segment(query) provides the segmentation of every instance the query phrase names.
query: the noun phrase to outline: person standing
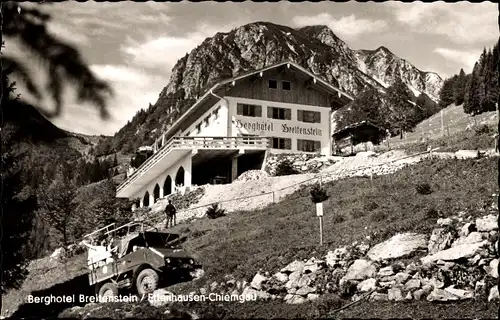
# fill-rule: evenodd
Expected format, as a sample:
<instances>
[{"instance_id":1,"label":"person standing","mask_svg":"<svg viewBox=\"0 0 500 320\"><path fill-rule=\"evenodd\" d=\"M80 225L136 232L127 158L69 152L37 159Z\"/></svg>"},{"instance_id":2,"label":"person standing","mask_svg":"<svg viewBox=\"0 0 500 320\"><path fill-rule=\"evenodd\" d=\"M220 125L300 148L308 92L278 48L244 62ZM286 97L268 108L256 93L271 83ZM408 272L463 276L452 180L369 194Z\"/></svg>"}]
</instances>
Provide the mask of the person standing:
<instances>
[{"instance_id":1,"label":"person standing","mask_svg":"<svg viewBox=\"0 0 500 320\"><path fill-rule=\"evenodd\" d=\"M166 224L166 228L169 228L169 225L173 227L174 226L176 225L176 209L174 205L172 203L170 199L165 209L165 212L167 217Z\"/></svg>"}]
</instances>

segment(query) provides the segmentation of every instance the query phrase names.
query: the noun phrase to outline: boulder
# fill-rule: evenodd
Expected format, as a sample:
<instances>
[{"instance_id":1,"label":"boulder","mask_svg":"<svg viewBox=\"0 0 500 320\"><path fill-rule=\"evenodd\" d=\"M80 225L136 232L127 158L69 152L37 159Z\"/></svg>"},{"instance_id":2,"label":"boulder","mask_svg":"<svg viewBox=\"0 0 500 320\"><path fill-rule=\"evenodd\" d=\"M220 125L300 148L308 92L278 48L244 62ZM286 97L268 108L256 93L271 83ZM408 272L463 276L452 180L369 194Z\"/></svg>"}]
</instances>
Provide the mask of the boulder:
<instances>
[{"instance_id":1,"label":"boulder","mask_svg":"<svg viewBox=\"0 0 500 320\"><path fill-rule=\"evenodd\" d=\"M445 290L435 288L429 295L427 298L428 301L450 301L459 300L459 297Z\"/></svg>"},{"instance_id":2,"label":"boulder","mask_svg":"<svg viewBox=\"0 0 500 320\"><path fill-rule=\"evenodd\" d=\"M371 294L369 300L374 301L388 301L388 294L378 293L379 292L375 292Z\"/></svg>"},{"instance_id":3,"label":"boulder","mask_svg":"<svg viewBox=\"0 0 500 320\"><path fill-rule=\"evenodd\" d=\"M161 307L173 302L174 296L174 294L164 289L158 289L153 292L153 293L148 295L148 301L152 307Z\"/></svg>"},{"instance_id":4,"label":"boulder","mask_svg":"<svg viewBox=\"0 0 500 320\"><path fill-rule=\"evenodd\" d=\"M281 272L286 273L303 272L305 264L304 262L296 260L297 261L294 261L281 270Z\"/></svg>"},{"instance_id":5,"label":"boulder","mask_svg":"<svg viewBox=\"0 0 500 320\"><path fill-rule=\"evenodd\" d=\"M295 271L288 276L288 281L285 286L290 289L290 288L294 288L298 287L298 282L302 275L301 272L297 271Z\"/></svg>"},{"instance_id":6,"label":"boulder","mask_svg":"<svg viewBox=\"0 0 500 320\"><path fill-rule=\"evenodd\" d=\"M416 290L413 294L414 299L419 300L421 300L429 295L433 290L432 286L428 285L426 285L421 288L423 289Z\"/></svg>"},{"instance_id":7,"label":"boulder","mask_svg":"<svg viewBox=\"0 0 500 320\"><path fill-rule=\"evenodd\" d=\"M483 239L481 233L477 232L472 232L467 235L468 236L463 236L457 239L452 243L452 247L454 247L459 245L476 243L481 242Z\"/></svg>"},{"instance_id":8,"label":"boulder","mask_svg":"<svg viewBox=\"0 0 500 320\"><path fill-rule=\"evenodd\" d=\"M452 234L449 232L444 228L438 228L433 230L429 240L428 246L428 250L429 254L433 254L437 252L445 249L449 247L452 242L453 238Z\"/></svg>"},{"instance_id":9,"label":"boulder","mask_svg":"<svg viewBox=\"0 0 500 320\"><path fill-rule=\"evenodd\" d=\"M312 293L316 291L316 289L309 286L305 286L298 289L295 294L297 295L306 296L310 293Z\"/></svg>"},{"instance_id":10,"label":"boulder","mask_svg":"<svg viewBox=\"0 0 500 320\"><path fill-rule=\"evenodd\" d=\"M413 233L406 233L404 234L399 234L384 242L378 244L371 248L367 254L370 259L376 261L397 258L405 256L421 248L427 248L426 236L424 235Z\"/></svg>"},{"instance_id":11,"label":"boulder","mask_svg":"<svg viewBox=\"0 0 500 320\"><path fill-rule=\"evenodd\" d=\"M437 220L437 224L440 226L452 226L453 224L453 220L450 218L440 218Z\"/></svg>"},{"instance_id":12,"label":"boulder","mask_svg":"<svg viewBox=\"0 0 500 320\"><path fill-rule=\"evenodd\" d=\"M460 233L459 231L460 236L467 236L472 232L477 231L476 225L472 223L468 222L470 223L466 223L460 230Z\"/></svg>"},{"instance_id":13,"label":"boulder","mask_svg":"<svg viewBox=\"0 0 500 320\"><path fill-rule=\"evenodd\" d=\"M498 258L490 261L489 265L485 267L484 268L488 274L489 275L494 278L497 279L499 275L498 272L499 259Z\"/></svg>"},{"instance_id":14,"label":"boulder","mask_svg":"<svg viewBox=\"0 0 500 320\"><path fill-rule=\"evenodd\" d=\"M470 299L474 297L474 292L469 290L465 290L459 289L454 288L454 286L451 286L444 289L444 290L456 296L460 299L462 300L466 299Z\"/></svg>"},{"instance_id":15,"label":"boulder","mask_svg":"<svg viewBox=\"0 0 500 320\"><path fill-rule=\"evenodd\" d=\"M285 296L285 299L284 299L287 304L301 304L307 301L304 297L297 295L291 294L287 294L289 295Z\"/></svg>"},{"instance_id":16,"label":"boulder","mask_svg":"<svg viewBox=\"0 0 500 320\"><path fill-rule=\"evenodd\" d=\"M287 274L280 272L278 272L274 274L273 277L277 280L282 283L286 283L287 282L289 278Z\"/></svg>"},{"instance_id":17,"label":"boulder","mask_svg":"<svg viewBox=\"0 0 500 320\"><path fill-rule=\"evenodd\" d=\"M317 300L319 298L319 294L311 293L310 292L307 296L307 300L312 301Z\"/></svg>"},{"instance_id":18,"label":"boulder","mask_svg":"<svg viewBox=\"0 0 500 320\"><path fill-rule=\"evenodd\" d=\"M211 292L212 292L216 291L214 290L220 285L215 281L210 284L210 288Z\"/></svg>"},{"instance_id":19,"label":"boulder","mask_svg":"<svg viewBox=\"0 0 500 320\"><path fill-rule=\"evenodd\" d=\"M377 274L378 277L386 277L394 275L394 272L392 267L391 266L387 266L380 269Z\"/></svg>"},{"instance_id":20,"label":"boulder","mask_svg":"<svg viewBox=\"0 0 500 320\"><path fill-rule=\"evenodd\" d=\"M197 280L203 277L205 273L204 270L205 269L199 268L191 272L190 273L190 274L193 279L193 280Z\"/></svg>"},{"instance_id":21,"label":"boulder","mask_svg":"<svg viewBox=\"0 0 500 320\"><path fill-rule=\"evenodd\" d=\"M396 283L400 284L404 284L410 277L410 275L404 272L400 272L395 275L395 279Z\"/></svg>"},{"instance_id":22,"label":"boulder","mask_svg":"<svg viewBox=\"0 0 500 320\"><path fill-rule=\"evenodd\" d=\"M429 280L428 279L424 279L423 282L427 285L433 286L431 287L434 289L442 289L444 286L444 282L438 279L434 278L433 278ZM438 276L440 275L438 272Z\"/></svg>"},{"instance_id":23,"label":"boulder","mask_svg":"<svg viewBox=\"0 0 500 320\"><path fill-rule=\"evenodd\" d=\"M491 215L476 219L476 226L478 231L488 231L497 230L498 228L498 219L497 215L495 215L491 214Z\"/></svg>"},{"instance_id":24,"label":"boulder","mask_svg":"<svg viewBox=\"0 0 500 320\"><path fill-rule=\"evenodd\" d=\"M404 300L403 296L402 291L400 288L394 287L396 288L390 288L388 291L388 299L391 301L400 301Z\"/></svg>"},{"instance_id":25,"label":"boulder","mask_svg":"<svg viewBox=\"0 0 500 320\"><path fill-rule=\"evenodd\" d=\"M321 267L321 265L325 262L321 260L319 260L313 257L306 262L305 261L303 272L306 273L314 273L318 271Z\"/></svg>"},{"instance_id":26,"label":"boulder","mask_svg":"<svg viewBox=\"0 0 500 320\"><path fill-rule=\"evenodd\" d=\"M326 263L328 267L333 267L337 264L339 260L343 259L347 254L348 252L346 247L341 247L343 248L338 248L333 251L328 251L327 255L325 257Z\"/></svg>"},{"instance_id":27,"label":"boulder","mask_svg":"<svg viewBox=\"0 0 500 320\"><path fill-rule=\"evenodd\" d=\"M270 294L264 291L258 290L255 289L248 286L246 287L245 287L242 293L242 296L245 301L256 301L254 300L260 299L265 300L270 298Z\"/></svg>"},{"instance_id":28,"label":"boulder","mask_svg":"<svg viewBox=\"0 0 500 320\"><path fill-rule=\"evenodd\" d=\"M411 280L407 281L404 287L405 292L406 291L410 291L412 292L419 289L421 285L421 281L418 279L409 279Z\"/></svg>"},{"instance_id":29,"label":"boulder","mask_svg":"<svg viewBox=\"0 0 500 320\"><path fill-rule=\"evenodd\" d=\"M251 283L251 287L257 290L261 290L262 288L262 283L266 282L269 279L259 273L257 273L254 277Z\"/></svg>"},{"instance_id":30,"label":"boulder","mask_svg":"<svg viewBox=\"0 0 500 320\"><path fill-rule=\"evenodd\" d=\"M470 244L459 245L436 253L422 258L421 259L422 264L429 263L440 260L448 261L452 261L457 260L463 258L468 258L472 257L481 251L484 246L488 245L488 241L482 241L482 242Z\"/></svg>"},{"instance_id":31,"label":"boulder","mask_svg":"<svg viewBox=\"0 0 500 320\"><path fill-rule=\"evenodd\" d=\"M361 292L368 292L375 289L376 287L376 279L372 278L368 279L367 279L361 282L357 285L357 290Z\"/></svg>"},{"instance_id":32,"label":"boulder","mask_svg":"<svg viewBox=\"0 0 500 320\"><path fill-rule=\"evenodd\" d=\"M494 301L498 301L499 299L500 301L499 294L498 286L493 286L495 287L492 287L489 294L488 299L489 302Z\"/></svg>"},{"instance_id":33,"label":"boulder","mask_svg":"<svg viewBox=\"0 0 500 320\"><path fill-rule=\"evenodd\" d=\"M411 275L412 274L416 274L414 273L418 272L419 268L414 262L411 263L406 266L405 272Z\"/></svg>"},{"instance_id":34,"label":"boulder","mask_svg":"<svg viewBox=\"0 0 500 320\"><path fill-rule=\"evenodd\" d=\"M363 280L375 276L377 270L373 263L370 261L362 259L358 259L348 268L347 274L343 277L341 281L354 280Z\"/></svg>"}]
</instances>

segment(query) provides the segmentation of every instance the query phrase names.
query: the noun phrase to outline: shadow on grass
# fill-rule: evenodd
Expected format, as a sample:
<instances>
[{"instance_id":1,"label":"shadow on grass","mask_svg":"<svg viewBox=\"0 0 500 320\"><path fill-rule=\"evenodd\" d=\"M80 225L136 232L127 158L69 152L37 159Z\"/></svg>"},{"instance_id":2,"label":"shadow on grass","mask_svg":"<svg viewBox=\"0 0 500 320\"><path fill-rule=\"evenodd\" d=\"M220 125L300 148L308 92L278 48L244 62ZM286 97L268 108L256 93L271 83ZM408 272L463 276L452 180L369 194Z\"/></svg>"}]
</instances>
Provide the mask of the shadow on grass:
<instances>
[{"instance_id":1,"label":"shadow on grass","mask_svg":"<svg viewBox=\"0 0 500 320\"><path fill-rule=\"evenodd\" d=\"M78 306L83 307L87 304L95 301L96 297L94 286L89 285L88 275L84 274L66 282L55 285L47 289L34 291L30 295L35 299L40 298L41 302L28 302L29 295L25 297L25 301L9 319L32 319L55 318L66 309ZM187 269L178 269L170 272L161 279L160 288L161 288L181 283L191 281L192 277ZM134 294L132 290L125 290L119 294L123 295ZM54 300L62 298L69 298L72 300L60 301ZM43 299L47 300L52 299L45 304Z\"/></svg>"},{"instance_id":2,"label":"shadow on grass","mask_svg":"<svg viewBox=\"0 0 500 320\"><path fill-rule=\"evenodd\" d=\"M55 285L47 289L35 291L31 293L32 298L47 299L56 299L71 297L72 301L63 302L47 301L48 303L41 302L37 303L27 301L19 307L15 313L11 317L11 319L31 319L54 318L65 309L75 306L84 306L86 302L79 302L79 295L88 296L94 295L94 290L89 284L88 279L88 275L85 274L77 277L69 281ZM30 298L27 295L25 299Z\"/></svg>"}]
</instances>

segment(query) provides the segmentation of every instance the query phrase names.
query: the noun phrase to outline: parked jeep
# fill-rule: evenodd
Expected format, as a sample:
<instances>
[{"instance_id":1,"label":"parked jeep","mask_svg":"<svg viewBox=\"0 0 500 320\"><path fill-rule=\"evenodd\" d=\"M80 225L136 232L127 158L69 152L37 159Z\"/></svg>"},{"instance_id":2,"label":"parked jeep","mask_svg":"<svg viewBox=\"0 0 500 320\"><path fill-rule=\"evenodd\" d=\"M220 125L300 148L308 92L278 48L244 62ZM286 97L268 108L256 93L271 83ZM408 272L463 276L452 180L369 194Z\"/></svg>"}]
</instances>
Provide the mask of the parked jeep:
<instances>
[{"instance_id":1,"label":"parked jeep","mask_svg":"<svg viewBox=\"0 0 500 320\"><path fill-rule=\"evenodd\" d=\"M179 234L161 232L152 226L146 230L147 225L141 222L127 224L117 229L109 231L105 234L116 234L119 229L126 227L128 232L111 243L112 250L108 249L99 253L97 248L107 248L102 246L89 246L88 255L89 279L90 285L94 285L96 292L101 299L107 299L118 295L119 289L134 289L140 295L150 293L157 289L161 278L169 277L176 269L182 268L188 271L198 268L193 257L184 250L178 246L179 240ZM136 227L140 230L132 231Z\"/></svg>"}]
</instances>

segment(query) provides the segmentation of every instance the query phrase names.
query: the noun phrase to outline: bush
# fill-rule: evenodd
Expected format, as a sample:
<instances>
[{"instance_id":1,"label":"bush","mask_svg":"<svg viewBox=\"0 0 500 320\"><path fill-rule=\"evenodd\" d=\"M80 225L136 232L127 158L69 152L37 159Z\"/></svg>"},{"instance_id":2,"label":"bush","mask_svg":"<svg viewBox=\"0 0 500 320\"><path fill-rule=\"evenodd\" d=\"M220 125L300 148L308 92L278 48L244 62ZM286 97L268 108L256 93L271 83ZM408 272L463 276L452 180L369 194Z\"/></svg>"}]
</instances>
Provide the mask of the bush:
<instances>
[{"instance_id":1,"label":"bush","mask_svg":"<svg viewBox=\"0 0 500 320\"><path fill-rule=\"evenodd\" d=\"M321 187L319 183L317 183L313 185L310 190L311 201L314 203L320 203L326 201L329 197L326 192L326 189L322 187Z\"/></svg>"},{"instance_id":2,"label":"bush","mask_svg":"<svg viewBox=\"0 0 500 320\"><path fill-rule=\"evenodd\" d=\"M211 219L215 219L220 217L225 216L225 210L220 208L218 204L214 203L207 209L206 213L207 217Z\"/></svg>"},{"instance_id":3,"label":"bush","mask_svg":"<svg viewBox=\"0 0 500 320\"><path fill-rule=\"evenodd\" d=\"M363 205L363 207L365 211L372 211L378 208L379 206L376 202L372 201L369 202Z\"/></svg>"},{"instance_id":4,"label":"bush","mask_svg":"<svg viewBox=\"0 0 500 320\"><path fill-rule=\"evenodd\" d=\"M343 215L335 215L333 218L333 222L336 223L341 223L345 221L345 216Z\"/></svg>"},{"instance_id":5,"label":"bush","mask_svg":"<svg viewBox=\"0 0 500 320\"><path fill-rule=\"evenodd\" d=\"M491 127L488 125L484 124L475 128L475 134L478 135L488 135L493 133Z\"/></svg>"},{"instance_id":6,"label":"bush","mask_svg":"<svg viewBox=\"0 0 500 320\"><path fill-rule=\"evenodd\" d=\"M283 160L278 164L276 168L276 172L275 176L283 176L297 174L300 172L294 168L293 163L289 160Z\"/></svg>"},{"instance_id":7,"label":"bush","mask_svg":"<svg viewBox=\"0 0 500 320\"><path fill-rule=\"evenodd\" d=\"M415 186L415 187L418 194L425 195L431 194L432 192L431 186L427 183L420 183Z\"/></svg>"},{"instance_id":8,"label":"bush","mask_svg":"<svg viewBox=\"0 0 500 320\"><path fill-rule=\"evenodd\" d=\"M435 219L439 218L440 214L435 208L429 208L431 209L427 210L426 214L426 218L431 219Z\"/></svg>"}]
</instances>

